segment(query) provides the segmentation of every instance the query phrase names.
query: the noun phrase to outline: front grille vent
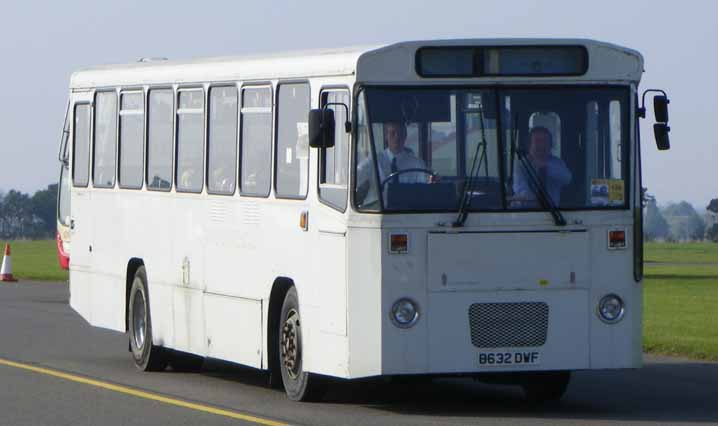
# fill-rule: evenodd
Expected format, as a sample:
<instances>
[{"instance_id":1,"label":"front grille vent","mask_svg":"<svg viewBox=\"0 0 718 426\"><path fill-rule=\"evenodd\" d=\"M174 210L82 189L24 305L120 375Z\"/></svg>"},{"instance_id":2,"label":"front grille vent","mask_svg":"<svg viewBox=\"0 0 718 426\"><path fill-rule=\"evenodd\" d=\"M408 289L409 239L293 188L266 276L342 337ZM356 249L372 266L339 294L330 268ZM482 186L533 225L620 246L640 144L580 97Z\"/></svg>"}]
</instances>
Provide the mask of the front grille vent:
<instances>
[{"instance_id":1,"label":"front grille vent","mask_svg":"<svg viewBox=\"0 0 718 426\"><path fill-rule=\"evenodd\" d=\"M548 327L549 307L545 302L525 302L523 303L476 303L471 305L468 311L472 345L479 348L530 347L535 347L545 345Z\"/></svg>"}]
</instances>

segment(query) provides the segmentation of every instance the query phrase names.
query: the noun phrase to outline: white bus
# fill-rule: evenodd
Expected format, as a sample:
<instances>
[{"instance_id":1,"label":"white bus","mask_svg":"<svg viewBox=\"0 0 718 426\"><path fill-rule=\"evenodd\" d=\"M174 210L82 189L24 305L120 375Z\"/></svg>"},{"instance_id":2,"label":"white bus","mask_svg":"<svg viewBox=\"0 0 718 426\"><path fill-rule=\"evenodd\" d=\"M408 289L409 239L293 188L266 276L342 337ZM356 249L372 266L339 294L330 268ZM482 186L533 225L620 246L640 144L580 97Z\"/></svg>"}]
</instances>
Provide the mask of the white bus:
<instances>
[{"instance_id":1,"label":"white bus","mask_svg":"<svg viewBox=\"0 0 718 426\"><path fill-rule=\"evenodd\" d=\"M639 52L601 42L569 39L482 39L405 42L379 47L339 49L266 56L183 61L154 60L82 70L71 76L69 134L71 258L70 271L71 306L92 325L128 333L133 360L142 371L192 367L208 356L270 371L273 384L282 384L291 400L318 398L327 376L350 379L377 376L468 376L521 385L530 399L558 399L568 386L571 370L638 368L642 361L642 208L638 117L646 114L637 91L644 64ZM654 96L659 148L668 148L667 97Z\"/></svg>"}]
</instances>

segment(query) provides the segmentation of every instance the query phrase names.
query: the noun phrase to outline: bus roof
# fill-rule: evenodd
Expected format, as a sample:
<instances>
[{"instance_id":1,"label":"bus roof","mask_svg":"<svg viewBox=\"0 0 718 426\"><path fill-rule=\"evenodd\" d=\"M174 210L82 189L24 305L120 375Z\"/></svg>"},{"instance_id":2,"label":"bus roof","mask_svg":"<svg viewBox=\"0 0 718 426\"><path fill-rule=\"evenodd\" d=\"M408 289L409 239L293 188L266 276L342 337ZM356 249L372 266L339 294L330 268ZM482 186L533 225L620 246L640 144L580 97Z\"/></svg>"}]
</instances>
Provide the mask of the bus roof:
<instances>
[{"instance_id":1,"label":"bus roof","mask_svg":"<svg viewBox=\"0 0 718 426\"><path fill-rule=\"evenodd\" d=\"M413 63L416 52L420 47L457 46L584 46L589 52L590 68L580 80L615 80L639 82L643 69L643 58L639 52L608 43L585 39L463 39L402 42L379 46L363 46L232 57L206 58L182 61L160 60L141 61L125 64L96 66L72 73L70 85L71 89L88 89L98 87L141 85L146 84L186 84L210 81L251 81L349 75L356 74L359 81L400 82L425 80L417 76ZM500 80L522 80L516 77L504 78ZM396 61L397 67L391 66ZM412 65L408 68L407 61Z\"/></svg>"}]
</instances>

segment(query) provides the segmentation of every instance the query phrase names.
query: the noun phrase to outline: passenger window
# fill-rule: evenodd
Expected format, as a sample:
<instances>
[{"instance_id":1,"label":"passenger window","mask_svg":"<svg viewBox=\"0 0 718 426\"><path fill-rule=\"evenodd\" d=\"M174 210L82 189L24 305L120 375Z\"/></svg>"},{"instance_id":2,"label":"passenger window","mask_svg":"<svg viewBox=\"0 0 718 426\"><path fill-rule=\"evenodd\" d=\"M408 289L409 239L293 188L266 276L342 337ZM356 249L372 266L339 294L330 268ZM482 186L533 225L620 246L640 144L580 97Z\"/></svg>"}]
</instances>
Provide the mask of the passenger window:
<instances>
[{"instance_id":1,"label":"passenger window","mask_svg":"<svg viewBox=\"0 0 718 426\"><path fill-rule=\"evenodd\" d=\"M236 87L231 86L225 87L211 87L209 94L209 107L208 172L207 179L209 192L220 194L234 194L236 182L237 134L237 118L238 96Z\"/></svg>"},{"instance_id":2,"label":"passenger window","mask_svg":"<svg viewBox=\"0 0 718 426\"><path fill-rule=\"evenodd\" d=\"M148 129L147 181L148 189L153 190L169 191L172 183L174 107L174 93L172 89L154 89L149 91L149 101L148 112L149 116Z\"/></svg>"},{"instance_id":3,"label":"passenger window","mask_svg":"<svg viewBox=\"0 0 718 426\"><path fill-rule=\"evenodd\" d=\"M98 92L95 97L94 124L94 149L93 172L93 186L100 188L110 188L114 186L115 180L115 172L117 129L117 94L113 91Z\"/></svg>"},{"instance_id":4,"label":"passenger window","mask_svg":"<svg viewBox=\"0 0 718 426\"><path fill-rule=\"evenodd\" d=\"M347 111L350 101L348 90L331 90L322 92L321 99L322 106L329 104L345 104L347 109L340 105L328 105L327 108L334 111L335 117L335 146L330 148L323 148L320 152L320 177L319 194L321 199L336 208L343 211L346 207L347 199L347 194L349 147L349 133L345 132L344 124L347 120Z\"/></svg>"},{"instance_id":5,"label":"passenger window","mask_svg":"<svg viewBox=\"0 0 718 426\"><path fill-rule=\"evenodd\" d=\"M142 92L129 92L120 94L120 157L119 180L120 187L137 189L142 187L143 179L144 130L144 98Z\"/></svg>"},{"instance_id":6,"label":"passenger window","mask_svg":"<svg viewBox=\"0 0 718 426\"><path fill-rule=\"evenodd\" d=\"M308 173L308 129L307 120L310 103L310 92L308 83L301 84L284 84L279 86L278 93L277 127L275 160L276 170L276 192L278 198L305 198L307 193Z\"/></svg>"},{"instance_id":7,"label":"passenger window","mask_svg":"<svg viewBox=\"0 0 718 426\"><path fill-rule=\"evenodd\" d=\"M272 91L271 87L242 88L241 129L241 167L240 190L241 195L268 197L270 190L272 111Z\"/></svg>"},{"instance_id":8,"label":"passenger window","mask_svg":"<svg viewBox=\"0 0 718 426\"><path fill-rule=\"evenodd\" d=\"M177 128L177 170L176 174L177 190L183 192L191 192L198 193L202 191L203 184L204 156L204 93L202 89L185 89L178 92Z\"/></svg>"},{"instance_id":9,"label":"passenger window","mask_svg":"<svg viewBox=\"0 0 718 426\"><path fill-rule=\"evenodd\" d=\"M86 187L89 182L89 158L90 124L90 104L80 104L75 106L74 111L73 148L73 184L77 187Z\"/></svg>"}]
</instances>

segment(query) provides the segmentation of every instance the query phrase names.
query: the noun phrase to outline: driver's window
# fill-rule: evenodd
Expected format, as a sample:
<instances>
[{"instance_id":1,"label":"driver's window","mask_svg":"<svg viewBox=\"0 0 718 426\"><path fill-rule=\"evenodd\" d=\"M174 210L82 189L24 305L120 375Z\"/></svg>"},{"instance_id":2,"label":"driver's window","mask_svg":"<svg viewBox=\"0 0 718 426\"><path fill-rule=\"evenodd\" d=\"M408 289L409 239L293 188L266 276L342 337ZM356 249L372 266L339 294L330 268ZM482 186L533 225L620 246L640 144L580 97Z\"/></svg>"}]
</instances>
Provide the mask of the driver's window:
<instances>
[{"instance_id":1,"label":"driver's window","mask_svg":"<svg viewBox=\"0 0 718 426\"><path fill-rule=\"evenodd\" d=\"M321 106L327 105L327 109L334 111L335 117L335 133L334 137L335 143L334 147L320 149L320 158L319 195L322 201L339 210L344 211L346 207L347 199L348 167L349 159L349 134L345 129L344 124L347 120L347 115L350 99L349 90L324 90L321 94Z\"/></svg>"}]
</instances>

